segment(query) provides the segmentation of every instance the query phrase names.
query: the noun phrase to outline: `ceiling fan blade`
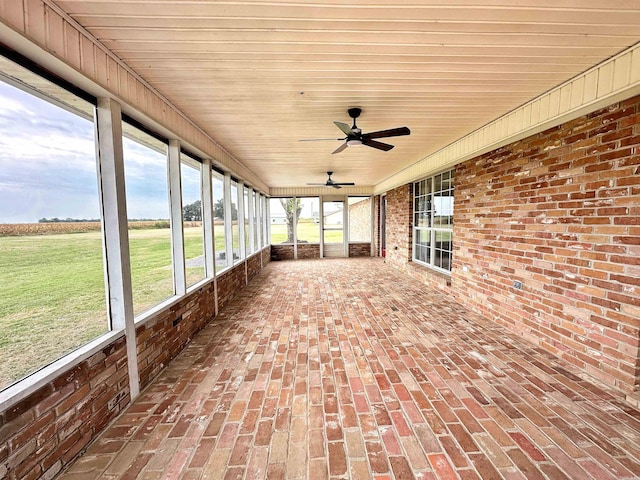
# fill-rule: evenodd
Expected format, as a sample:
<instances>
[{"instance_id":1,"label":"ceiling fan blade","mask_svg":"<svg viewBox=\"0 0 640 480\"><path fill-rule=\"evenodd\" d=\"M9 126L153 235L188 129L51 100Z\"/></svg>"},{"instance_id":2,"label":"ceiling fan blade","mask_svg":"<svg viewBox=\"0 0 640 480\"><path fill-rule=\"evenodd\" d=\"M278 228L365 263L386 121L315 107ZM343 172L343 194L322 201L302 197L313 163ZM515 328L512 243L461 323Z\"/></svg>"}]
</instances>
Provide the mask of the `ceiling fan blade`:
<instances>
[{"instance_id":1,"label":"ceiling fan blade","mask_svg":"<svg viewBox=\"0 0 640 480\"><path fill-rule=\"evenodd\" d=\"M331 153L334 154L339 153L345 149L348 145L347 142L345 142L335 150Z\"/></svg>"},{"instance_id":2,"label":"ceiling fan blade","mask_svg":"<svg viewBox=\"0 0 640 480\"><path fill-rule=\"evenodd\" d=\"M321 139L300 139L297 141L304 142L325 141L340 141L345 139L343 138L337 138L339 139L333 138L323 138Z\"/></svg>"},{"instance_id":3,"label":"ceiling fan blade","mask_svg":"<svg viewBox=\"0 0 640 480\"><path fill-rule=\"evenodd\" d=\"M363 141L365 137L371 139L376 138L391 137L409 135L410 131L408 127L401 127L397 128L379 131L368 133L363 135Z\"/></svg>"},{"instance_id":4,"label":"ceiling fan blade","mask_svg":"<svg viewBox=\"0 0 640 480\"><path fill-rule=\"evenodd\" d=\"M340 122L338 122L334 121L334 123L341 131L347 135L350 135L352 132L351 127L347 124Z\"/></svg>"},{"instance_id":5,"label":"ceiling fan blade","mask_svg":"<svg viewBox=\"0 0 640 480\"><path fill-rule=\"evenodd\" d=\"M326 183L307 183L307 185L312 186L326 186Z\"/></svg>"},{"instance_id":6,"label":"ceiling fan blade","mask_svg":"<svg viewBox=\"0 0 640 480\"><path fill-rule=\"evenodd\" d=\"M353 186L356 184L353 182L336 182L338 183L334 183L331 185L346 186Z\"/></svg>"},{"instance_id":7,"label":"ceiling fan blade","mask_svg":"<svg viewBox=\"0 0 640 480\"><path fill-rule=\"evenodd\" d=\"M341 189L343 187L339 184L334 183L327 185L337 189Z\"/></svg>"},{"instance_id":8,"label":"ceiling fan blade","mask_svg":"<svg viewBox=\"0 0 640 480\"><path fill-rule=\"evenodd\" d=\"M391 150L395 146L388 144L369 139L364 139L364 137L362 143L365 145L385 151L387 151Z\"/></svg>"}]
</instances>

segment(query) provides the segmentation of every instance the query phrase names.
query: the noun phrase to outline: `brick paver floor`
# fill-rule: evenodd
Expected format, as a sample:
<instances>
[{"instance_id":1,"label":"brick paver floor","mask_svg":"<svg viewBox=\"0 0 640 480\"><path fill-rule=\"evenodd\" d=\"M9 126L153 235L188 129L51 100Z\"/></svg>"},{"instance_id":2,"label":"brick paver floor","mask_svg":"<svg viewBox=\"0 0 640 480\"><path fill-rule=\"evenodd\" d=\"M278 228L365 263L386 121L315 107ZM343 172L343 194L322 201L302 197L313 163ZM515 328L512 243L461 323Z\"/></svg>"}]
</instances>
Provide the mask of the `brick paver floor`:
<instances>
[{"instance_id":1,"label":"brick paver floor","mask_svg":"<svg viewBox=\"0 0 640 480\"><path fill-rule=\"evenodd\" d=\"M208 326L114 424L66 472L62 479L331 479L600 479L640 479L640 413L624 403L621 398L578 376L566 363L478 317L446 296L413 281L376 258L273 262Z\"/></svg>"}]
</instances>

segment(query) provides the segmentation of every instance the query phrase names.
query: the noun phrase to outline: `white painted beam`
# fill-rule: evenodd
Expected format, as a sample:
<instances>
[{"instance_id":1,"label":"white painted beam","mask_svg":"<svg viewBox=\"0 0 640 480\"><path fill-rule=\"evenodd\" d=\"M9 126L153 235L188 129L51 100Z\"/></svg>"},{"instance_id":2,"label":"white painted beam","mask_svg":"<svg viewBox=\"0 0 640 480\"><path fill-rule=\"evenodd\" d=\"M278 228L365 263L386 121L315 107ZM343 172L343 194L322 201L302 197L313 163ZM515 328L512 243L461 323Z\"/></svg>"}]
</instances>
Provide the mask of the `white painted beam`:
<instances>
[{"instance_id":1,"label":"white painted beam","mask_svg":"<svg viewBox=\"0 0 640 480\"><path fill-rule=\"evenodd\" d=\"M140 392L132 291L125 183L124 163L122 141L122 126L120 105L112 99L99 97L96 112L96 142L100 195L101 199L104 246L106 266L105 270L108 308L112 329L125 329L129 380L131 400L135 399Z\"/></svg>"},{"instance_id":2,"label":"white painted beam","mask_svg":"<svg viewBox=\"0 0 640 480\"><path fill-rule=\"evenodd\" d=\"M183 296L186 292L186 273L184 243L184 235L182 209L181 173L180 152L180 141L173 139L169 141L167 160L168 166L167 170L168 178L170 209L170 222L174 289L174 293L179 296Z\"/></svg>"}]
</instances>

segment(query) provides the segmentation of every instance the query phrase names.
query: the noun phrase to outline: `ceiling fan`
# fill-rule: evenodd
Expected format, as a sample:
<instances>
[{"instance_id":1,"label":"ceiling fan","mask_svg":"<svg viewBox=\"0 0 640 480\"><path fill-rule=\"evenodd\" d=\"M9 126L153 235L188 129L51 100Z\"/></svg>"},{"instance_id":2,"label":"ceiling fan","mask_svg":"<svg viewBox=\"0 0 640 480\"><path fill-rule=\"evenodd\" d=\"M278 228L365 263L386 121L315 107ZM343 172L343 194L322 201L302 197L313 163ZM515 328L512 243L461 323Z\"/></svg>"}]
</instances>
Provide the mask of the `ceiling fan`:
<instances>
[{"instance_id":1,"label":"ceiling fan","mask_svg":"<svg viewBox=\"0 0 640 480\"><path fill-rule=\"evenodd\" d=\"M348 114L353 120L353 124L350 128L348 124L340 122L334 121L334 123L347 137L336 139L345 143L332 152L333 155L344 150L347 146L364 145L385 151L391 150L395 146L374 140L374 139L381 138L409 135L411 130L407 127L402 127L367 133L363 134L360 128L356 124L356 120L360 115L363 109L356 107L348 108ZM332 139L316 139L319 140L334 140ZM312 140L300 140L303 141L314 141Z\"/></svg>"},{"instance_id":2,"label":"ceiling fan","mask_svg":"<svg viewBox=\"0 0 640 480\"><path fill-rule=\"evenodd\" d=\"M323 186L332 187L338 189L342 188L342 186L352 186L356 184L352 182L335 182L331 177L333 173L332 171L327 171L328 178L326 182L327 183L307 183L307 185L316 186Z\"/></svg>"}]
</instances>

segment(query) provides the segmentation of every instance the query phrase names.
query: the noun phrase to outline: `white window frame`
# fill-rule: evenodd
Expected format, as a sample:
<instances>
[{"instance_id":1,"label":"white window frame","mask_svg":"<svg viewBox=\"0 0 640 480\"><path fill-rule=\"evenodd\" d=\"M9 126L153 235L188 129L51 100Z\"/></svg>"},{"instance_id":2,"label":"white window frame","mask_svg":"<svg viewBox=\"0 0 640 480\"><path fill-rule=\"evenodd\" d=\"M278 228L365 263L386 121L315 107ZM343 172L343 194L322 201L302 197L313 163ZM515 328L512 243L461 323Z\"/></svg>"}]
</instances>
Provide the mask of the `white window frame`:
<instances>
[{"instance_id":1,"label":"white window frame","mask_svg":"<svg viewBox=\"0 0 640 480\"><path fill-rule=\"evenodd\" d=\"M412 244L412 261L451 276L451 270L440 267L435 265L436 237L436 232L449 233L452 239L451 243L450 258L453 259L453 216L451 225L447 228L438 227L434 226L435 215L436 211L434 206L431 210L430 226L423 227L416 224L416 185L425 182L430 182L431 190L429 194L431 204L434 205L433 199L437 193L450 190L448 188L435 191L434 187L436 178L448 172L452 183L454 178L454 169L450 169L436 174L413 183L412 205L412 223L413 227ZM421 231L428 231L430 240L429 249L429 262L416 258L418 236ZM451 189L453 196L455 196L455 191L453 185Z\"/></svg>"}]
</instances>

